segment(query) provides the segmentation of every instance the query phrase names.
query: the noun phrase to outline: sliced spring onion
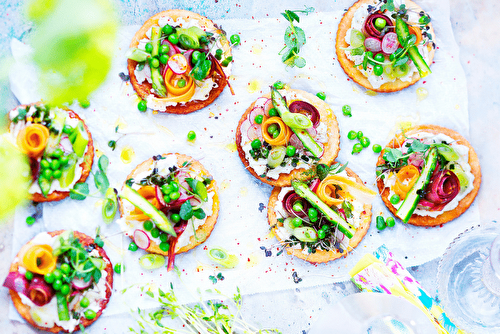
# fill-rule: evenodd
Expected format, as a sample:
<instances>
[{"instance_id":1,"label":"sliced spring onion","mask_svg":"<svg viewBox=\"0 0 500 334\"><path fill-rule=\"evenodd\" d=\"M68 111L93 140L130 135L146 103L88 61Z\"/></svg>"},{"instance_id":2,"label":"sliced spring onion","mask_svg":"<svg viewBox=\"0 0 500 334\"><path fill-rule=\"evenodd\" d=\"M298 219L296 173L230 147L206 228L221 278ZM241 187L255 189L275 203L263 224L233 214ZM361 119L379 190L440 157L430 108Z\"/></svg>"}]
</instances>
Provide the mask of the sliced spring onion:
<instances>
[{"instance_id":1,"label":"sliced spring onion","mask_svg":"<svg viewBox=\"0 0 500 334\"><path fill-rule=\"evenodd\" d=\"M131 48L125 53L126 58L139 62L143 62L147 60L152 55L144 51L137 48Z\"/></svg>"},{"instance_id":2,"label":"sliced spring onion","mask_svg":"<svg viewBox=\"0 0 500 334\"><path fill-rule=\"evenodd\" d=\"M207 252L208 257L213 261L227 268L234 268L239 262L239 260L237 256L233 254L229 254L222 248L218 247L214 247L210 249Z\"/></svg>"},{"instance_id":3,"label":"sliced spring onion","mask_svg":"<svg viewBox=\"0 0 500 334\"><path fill-rule=\"evenodd\" d=\"M115 215L117 211L118 204L117 200L117 196L114 188L108 188L106 192L104 202L102 208L102 215L104 222L108 224L112 222Z\"/></svg>"},{"instance_id":4,"label":"sliced spring onion","mask_svg":"<svg viewBox=\"0 0 500 334\"><path fill-rule=\"evenodd\" d=\"M148 270L156 269L161 267L166 264L165 263L165 259L163 256L156 254L147 254L140 257L139 262L140 266L145 269Z\"/></svg>"},{"instance_id":5,"label":"sliced spring onion","mask_svg":"<svg viewBox=\"0 0 500 334\"><path fill-rule=\"evenodd\" d=\"M286 155L286 147L282 146L277 146L272 148L268 156L268 165L272 168L274 168L280 165L283 161Z\"/></svg>"}]
</instances>

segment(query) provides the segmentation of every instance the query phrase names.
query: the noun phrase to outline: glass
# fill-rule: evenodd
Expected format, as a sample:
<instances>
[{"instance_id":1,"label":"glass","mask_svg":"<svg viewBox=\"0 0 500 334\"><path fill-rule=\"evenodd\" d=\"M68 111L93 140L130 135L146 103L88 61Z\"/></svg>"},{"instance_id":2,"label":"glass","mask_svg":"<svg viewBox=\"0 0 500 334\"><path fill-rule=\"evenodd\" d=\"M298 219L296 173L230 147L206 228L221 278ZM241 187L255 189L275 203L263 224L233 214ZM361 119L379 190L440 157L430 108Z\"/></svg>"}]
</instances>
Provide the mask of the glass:
<instances>
[{"instance_id":1,"label":"glass","mask_svg":"<svg viewBox=\"0 0 500 334\"><path fill-rule=\"evenodd\" d=\"M441 300L445 311L450 318L459 328L476 333L492 333L492 330L500 330L500 228L495 225L484 227L477 227L466 231L458 236L450 245L441 260L438 269L438 295Z\"/></svg>"}]
</instances>

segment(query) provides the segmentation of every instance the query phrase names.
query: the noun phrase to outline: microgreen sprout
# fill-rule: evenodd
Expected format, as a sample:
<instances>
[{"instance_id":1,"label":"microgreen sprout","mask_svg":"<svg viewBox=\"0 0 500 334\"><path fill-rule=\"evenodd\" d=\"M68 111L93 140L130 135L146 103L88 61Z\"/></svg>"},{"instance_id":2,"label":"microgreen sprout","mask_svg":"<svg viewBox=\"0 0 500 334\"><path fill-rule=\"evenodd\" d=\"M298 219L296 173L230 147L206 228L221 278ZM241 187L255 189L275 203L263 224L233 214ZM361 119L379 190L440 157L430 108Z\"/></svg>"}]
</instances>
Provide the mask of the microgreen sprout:
<instances>
[{"instance_id":1,"label":"microgreen sprout","mask_svg":"<svg viewBox=\"0 0 500 334\"><path fill-rule=\"evenodd\" d=\"M297 13L302 13L307 15L315 10L313 7L307 7L303 10L294 10L296 11L286 10L282 15L289 21L290 25L286 30L284 37L285 46L283 48L279 53L282 57L282 62L288 66L288 67L292 67L296 66L300 68L304 67L306 63L305 59L299 56L298 55L301 47L306 44L306 39L305 32L301 28L294 25L293 23L295 20L298 24L300 20Z\"/></svg>"}]
</instances>

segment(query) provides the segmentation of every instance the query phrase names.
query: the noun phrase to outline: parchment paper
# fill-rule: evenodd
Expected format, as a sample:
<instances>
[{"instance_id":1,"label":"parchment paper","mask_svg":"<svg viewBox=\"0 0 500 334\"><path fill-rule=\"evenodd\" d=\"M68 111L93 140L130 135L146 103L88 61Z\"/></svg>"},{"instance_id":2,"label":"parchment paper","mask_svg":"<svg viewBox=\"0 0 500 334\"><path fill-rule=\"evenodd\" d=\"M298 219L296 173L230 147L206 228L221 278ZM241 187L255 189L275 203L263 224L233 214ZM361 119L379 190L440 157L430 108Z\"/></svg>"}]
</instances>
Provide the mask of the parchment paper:
<instances>
[{"instance_id":1,"label":"parchment paper","mask_svg":"<svg viewBox=\"0 0 500 334\"><path fill-rule=\"evenodd\" d=\"M373 224L362 243L345 258L327 264L313 265L287 255L276 256L279 248L276 239L269 234L266 212L271 187L261 183L245 170L235 149L234 139L236 126L242 114L253 100L269 91L268 86L277 80L288 83L291 87L313 93L324 91L339 123L341 134L341 150L337 161L348 164L366 183L368 187L374 189L376 155L369 148L357 155L351 155L353 142L346 138L348 130L362 130L372 143L386 144L401 121L409 121L413 124L435 124L451 128L468 138L469 133L466 82L458 57L458 49L450 26L448 1L418 1L432 17L438 49L431 68L433 73L413 86L397 93L372 96L346 76L337 61L334 49L337 26L343 13L341 9L302 16L299 25L306 32L307 42L300 53L308 63L303 69L287 69L278 54L283 46L283 35L288 23L282 17L240 20L216 20L230 34L239 33L243 44L233 49L234 61L230 82L235 92L234 97L227 88L211 106L189 115L176 115L141 113L136 108L138 100L130 84L119 79L119 72L127 74L125 54L133 34L140 26L124 26L120 31L113 67L105 84L92 95L90 108L84 109L75 104L71 107L85 119L93 135L97 155L106 154L111 162L108 172L111 185L119 189L130 171L138 164L153 155L166 152L180 152L200 160L219 184L221 208L219 218L211 237L200 247L176 257L176 264L180 271L180 276L163 268L151 272L140 269L137 258L144 253L126 251L130 239L122 236L116 224L104 225L101 218L99 199L89 198L82 202L69 199L56 203L43 205L43 219L30 228L25 223L26 212L17 212L13 245L14 255L20 247L40 231L49 231L63 228L78 230L94 236L96 226L101 226L101 234L107 237L105 247L113 263L124 262L126 272L115 276L115 292L105 312L107 316L124 312L132 308L153 306L149 297L135 298L141 294L139 284L150 283L167 288L171 281L181 300L188 302L196 300L196 289L216 288L231 296L239 286L243 294L263 293L269 291L307 287L347 280L347 272L363 255L385 244L405 266L419 265L442 255L446 247L456 235L479 220L479 212L474 204L459 218L441 227L419 228L399 223L379 233ZM232 270L215 269L204 251L212 246L222 246L240 258L240 264ZM373 203L373 215L390 214L378 197ZM124 147L131 147L136 155L129 164L119 157ZM418 103L416 91L419 87L425 87L430 95ZM352 107L352 118L342 116L341 108L346 103ZM195 144L187 142L186 135L192 129L198 134ZM213 284L209 277L220 272L226 279ZM109 140L118 140L116 150L112 151L107 145ZM303 280L298 284L291 278L294 272ZM11 307L10 319L20 319ZM263 248L271 250L272 256L266 257ZM93 190L93 180L91 175L87 181ZM119 291L126 288L128 293L122 295ZM115 133L116 125L120 125L119 133Z\"/></svg>"}]
</instances>

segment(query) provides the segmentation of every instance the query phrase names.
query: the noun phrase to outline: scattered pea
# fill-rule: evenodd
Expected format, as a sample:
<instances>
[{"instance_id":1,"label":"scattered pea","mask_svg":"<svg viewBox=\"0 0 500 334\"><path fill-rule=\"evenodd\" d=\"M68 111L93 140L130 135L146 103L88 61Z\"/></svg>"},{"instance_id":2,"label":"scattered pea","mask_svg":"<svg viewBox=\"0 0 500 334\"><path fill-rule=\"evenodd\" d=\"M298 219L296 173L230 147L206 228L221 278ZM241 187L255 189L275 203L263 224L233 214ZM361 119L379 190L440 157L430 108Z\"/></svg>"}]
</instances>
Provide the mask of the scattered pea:
<instances>
[{"instance_id":1,"label":"scattered pea","mask_svg":"<svg viewBox=\"0 0 500 334\"><path fill-rule=\"evenodd\" d=\"M368 147L370 144L370 139L364 136L359 139L361 144L364 148Z\"/></svg>"},{"instance_id":2,"label":"scattered pea","mask_svg":"<svg viewBox=\"0 0 500 334\"><path fill-rule=\"evenodd\" d=\"M359 153L363 150L363 146L359 143L357 143L353 145L352 153L351 154Z\"/></svg>"},{"instance_id":3,"label":"scattered pea","mask_svg":"<svg viewBox=\"0 0 500 334\"><path fill-rule=\"evenodd\" d=\"M170 34L168 37L168 41L172 43L173 44L177 44L179 41L178 36L175 34Z\"/></svg>"},{"instance_id":4,"label":"scattered pea","mask_svg":"<svg viewBox=\"0 0 500 334\"><path fill-rule=\"evenodd\" d=\"M350 132L349 130L348 136L347 134L348 139L353 140L357 138L357 132L353 130L351 130Z\"/></svg>"},{"instance_id":5,"label":"scattered pea","mask_svg":"<svg viewBox=\"0 0 500 334\"><path fill-rule=\"evenodd\" d=\"M400 196L397 194L393 194L390 198L390 203L394 205L399 203L400 201Z\"/></svg>"},{"instance_id":6,"label":"scattered pea","mask_svg":"<svg viewBox=\"0 0 500 334\"><path fill-rule=\"evenodd\" d=\"M301 219L297 217L296 217L292 219L292 223L294 227L298 227L302 225L302 219Z\"/></svg>"},{"instance_id":7,"label":"scattered pea","mask_svg":"<svg viewBox=\"0 0 500 334\"><path fill-rule=\"evenodd\" d=\"M53 172L53 178L58 179L62 176L62 171L60 170L56 170L54 171Z\"/></svg>"},{"instance_id":8,"label":"scattered pea","mask_svg":"<svg viewBox=\"0 0 500 334\"><path fill-rule=\"evenodd\" d=\"M258 115L254 118L256 119L254 120L256 124L262 124L264 116L262 115Z\"/></svg>"},{"instance_id":9,"label":"scattered pea","mask_svg":"<svg viewBox=\"0 0 500 334\"><path fill-rule=\"evenodd\" d=\"M70 288L68 284L62 284L60 290L61 294L65 295L69 294L70 290Z\"/></svg>"},{"instance_id":10,"label":"scattered pea","mask_svg":"<svg viewBox=\"0 0 500 334\"><path fill-rule=\"evenodd\" d=\"M321 229L317 231L318 238L320 239L324 239L326 235L326 232L323 230Z\"/></svg>"},{"instance_id":11,"label":"scattered pea","mask_svg":"<svg viewBox=\"0 0 500 334\"><path fill-rule=\"evenodd\" d=\"M172 214L170 217L173 222L176 223L180 221L181 219L179 214Z\"/></svg>"},{"instance_id":12,"label":"scattered pea","mask_svg":"<svg viewBox=\"0 0 500 334\"><path fill-rule=\"evenodd\" d=\"M221 60L223 52L223 50L221 49L217 49L215 55L215 56L217 60Z\"/></svg>"},{"instance_id":13,"label":"scattered pea","mask_svg":"<svg viewBox=\"0 0 500 334\"><path fill-rule=\"evenodd\" d=\"M189 131L187 135L187 139L190 141L194 141L196 139L196 135L195 131L191 130L192 131Z\"/></svg>"},{"instance_id":14,"label":"scattered pea","mask_svg":"<svg viewBox=\"0 0 500 334\"><path fill-rule=\"evenodd\" d=\"M286 155L290 157L293 157L296 153L296 147L292 146L294 145L290 145L286 147Z\"/></svg>"},{"instance_id":15,"label":"scattered pea","mask_svg":"<svg viewBox=\"0 0 500 334\"><path fill-rule=\"evenodd\" d=\"M326 99L326 95L325 92L319 92L315 95L322 100L325 100Z\"/></svg>"},{"instance_id":16,"label":"scattered pea","mask_svg":"<svg viewBox=\"0 0 500 334\"><path fill-rule=\"evenodd\" d=\"M181 79L177 81L177 86L180 88L182 88L186 86L186 80L182 79Z\"/></svg>"},{"instance_id":17,"label":"scattered pea","mask_svg":"<svg viewBox=\"0 0 500 334\"><path fill-rule=\"evenodd\" d=\"M362 131L358 131L357 134L357 138L358 140L362 138L364 135Z\"/></svg>"},{"instance_id":18,"label":"scattered pea","mask_svg":"<svg viewBox=\"0 0 500 334\"><path fill-rule=\"evenodd\" d=\"M373 144L372 149L374 153L379 153L383 150L382 149L381 145L377 144Z\"/></svg>"},{"instance_id":19,"label":"scattered pea","mask_svg":"<svg viewBox=\"0 0 500 334\"><path fill-rule=\"evenodd\" d=\"M351 107L348 105L344 105L342 108L343 115L348 117L352 117L351 111Z\"/></svg>"},{"instance_id":20,"label":"scattered pea","mask_svg":"<svg viewBox=\"0 0 500 334\"><path fill-rule=\"evenodd\" d=\"M70 265L66 263L62 263L64 264L61 264L60 269L63 273L67 275L68 274L70 273L71 269Z\"/></svg>"},{"instance_id":21,"label":"scattered pea","mask_svg":"<svg viewBox=\"0 0 500 334\"><path fill-rule=\"evenodd\" d=\"M26 271L25 276L25 278L29 281L31 281L33 278L33 273L29 271Z\"/></svg>"},{"instance_id":22,"label":"scattered pea","mask_svg":"<svg viewBox=\"0 0 500 334\"><path fill-rule=\"evenodd\" d=\"M138 106L137 106L139 111L144 112L147 110L147 102L145 100L141 100L138 104Z\"/></svg>"},{"instance_id":23,"label":"scattered pea","mask_svg":"<svg viewBox=\"0 0 500 334\"><path fill-rule=\"evenodd\" d=\"M271 108L268 112L270 117L273 117L278 116L278 112L276 108Z\"/></svg>"},{"instance_id":24,"label":"scattered pea","mask_svg":"<svg viewBox=\"0 0 500 334\"><path fill-rule=\"evenodd\" d=\"M149 231L151 231L153 228L153 222L149 220L148 220L144 222L143 225L144 230Z\"/></svg>"},{"instance_id":25,"label":"scattered pea","mask_svg":"<svg viewBox=\"0 0 500 334\"><path fill-rule=\"evenodd\" d=\"M386 220L386 224L388 227L392 227L395 226L395 219L392 217L388 217Z\"/></svg>"},{"instance_id":26,"label":"scattered pea","mask_svg":"<svg viewBox=\"0 0 500 334\"><path fill-rule=\"evenodd\" d=\"M303 204L299 201L297 201L293 204L292 209L295 212L301 212L303 209Z\"/></svg>"},{"instance_id":27,"label":"scattered pea","mask_svg":"<svg viewBox=\"0 0 500 334\"><path fill-rule=\"evenodd\" d=\"M255 139L251 142L251 147L255 150L260 149L262 145L262 143L260 139L257 138Z\"/></svg>"},{"instance_id":28,"label":"scattered pea","mask_svg":"<svg viewBox=\"0 0 500 334\"><path fill-rule=\"evenodd\" d=\"M128 247L128 251L129 250L134 252L138 250L138 247L136 243L132 241L132 243L131 241Z\"/></svg>"},{"instance_id":29,"label":"scattered pea","mask_svg":"<svg viewBox=\"0 0 500 334\"><path fill-rule=\"evenodd\" d=\"M170 200L173 201L174 201L180 198L180 192L176 191L175 191L169 194L169 196Z\"/></svg>"},{"instance_id":30,"label":"scattered pea","mask_svg":"<svg viewBox=\"0 0 500 334\"><path fill-rule=\"evenodd\" d=\"M96 316L96 312L90 309L87 309L84 313L85 318L89 320L91 320L95 318Z\"/></svg>"},{"instance_id":31,"label":"scattered pea","mask_svg":"<svg viewBox=\"0 0 500 334\"><path fill-rule=\"evenodd\" d=\"M154 238L158 238L160 233L159 230L160 229L154 228L150 231L152 237Z\"/></svg>"},{"instance_id":32,"label":"scattered pea","mask_svg":"<svg viewBox=\"0 0 500 334\"><path fill-rule=\"evenodd\" d=\"M386 224L383 216L377 216L376 219L376 228L379 230L384 230L386 228Z\"/></svg>"},{"instance_id":33,"label":"scattered pea","mask_svg":"<svg viewBox=\"0 0 500 334\"><path fill-rule=\"evenodd\" d=\"M145 46L145 50L146 52L151 53L153 49L153 46L151 42L148 42Z\"/></svg>"},{"instance_id":34,"label":"scattered pea","mask_svg":"<svg viewBox=\"0 0 500 334\"><path fill-rule=\"evenodd\" d=\"M124 270L125 272L125 266L124 266L120 263L116 263L114 267L114 271L118 274L121 274Z\"/></svg>"},{"instance_id":35,"label":"scattered pea","mask_svg":"<svg viewBox=\"0 0 500 334\"><path fill-rule=\"evenodd\" d=\"M240 36L238 34L234 34L230 36L230 41L232 45L239 45L240 43Z\"/></svg>"},{"instance_id":36,"label":"scattered pea","mask_svg":"<svg viewBox=\"0 0 500 334\"><path fill-rule=\"evenodd\" d=\"M167 24L168 25L163 26L162 31L165 35L170 35L173 31L173 27Z\"/></svg>"},{"instance_id":37,"label":"scattered pea","mask_svg":"<svg viewBox=\"0 0 500 334\"><path fill-rule=\"evenodd\" d=\"M26 224L29 225L33 225L35 223L36 219L32 216L28 216L26 219Z\"/></svg>"}]
</instances>

